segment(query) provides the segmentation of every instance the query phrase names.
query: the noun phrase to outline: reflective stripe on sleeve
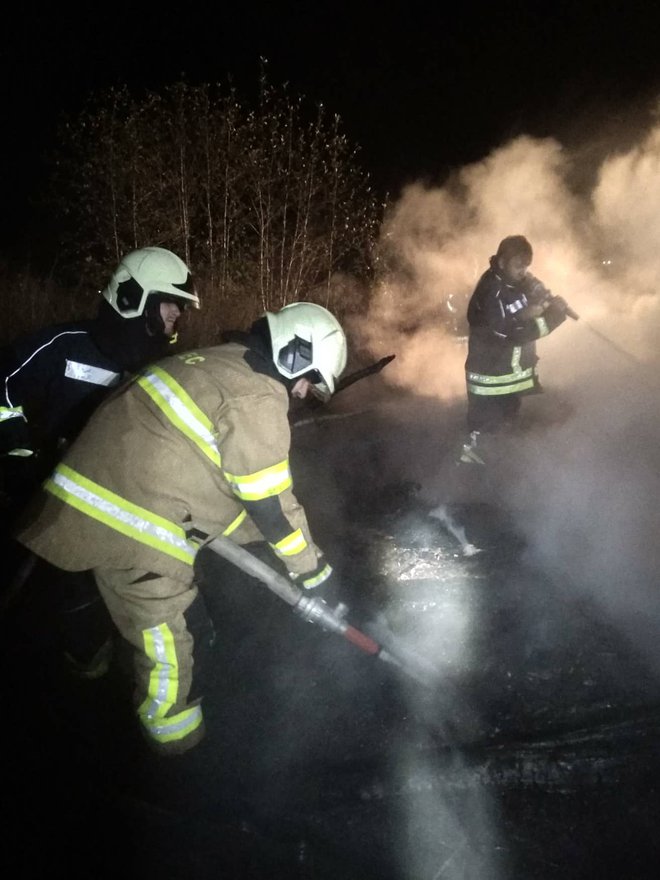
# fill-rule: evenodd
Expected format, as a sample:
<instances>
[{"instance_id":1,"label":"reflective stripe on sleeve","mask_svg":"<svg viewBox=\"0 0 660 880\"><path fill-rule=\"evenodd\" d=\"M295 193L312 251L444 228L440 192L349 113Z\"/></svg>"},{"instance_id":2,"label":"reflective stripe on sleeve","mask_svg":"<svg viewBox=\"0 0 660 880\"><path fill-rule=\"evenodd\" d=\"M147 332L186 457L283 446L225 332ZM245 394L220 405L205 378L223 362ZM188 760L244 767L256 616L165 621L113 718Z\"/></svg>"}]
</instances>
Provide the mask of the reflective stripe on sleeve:
<instances>
[{"instance_id":1,"label":"reflective stripe on sleeve","mask_svg":"<svg viewBox=\"0 0 660 880\"><path fill-rule=\"evenodd\" d=\"M22 406L16 407L6 407L0 406L0 422L8 421L8 420L16 418L21 418L25 421L26 420L24 415Z\"/></svg>"},{"instance_id":2,"label":"reflective stripe on sleeve","mask_svg":"<svg viewBox=\"0 0 660 880\"><path fill-rule=\"evenodd\" d=\"M305 550L308 546L301 529L299 528L275 544L270 545L274 550L278 556L286 557L295 555Z\"/></svg>"},{"instance_id":3,"label":"reflective stripe on sleeve","mask_svg":"<svg viewBox=\"0 0 660 880\"><path fill-rule=\"evenodd\" d=\"M118 384L121 378L120 373L115 372L101 368L67 359L64 373L66 377L100 386L112 387Z\"/></svg>"},{"instance_id":4,"label":"reflective stripe on sleeve","mask_svg":"<svg viewBox=\"0 0 660 880\"><path fill-rule=\"evenodd\" d=\"M80 474L61 462L50 477L44 484L44 488L56 497L94 519L131 538L188 564L193 565L196 552L195 546L186 540L185 533L182 528L150 511L132 503Z\"/></svg>"},{"instance_id":5,"label":"reflective stripe on sleeve","mask_svg":"<svg viewBox=\"0 0 660 880\"><path fill-rule=\"evenodd\" d=\"M332 567L328 563L320 572L313 576L307 577L303 577L301 580L302 584L305 589L312 589L318 586L329 578L333 571Z\"/></svg>"},{"instance_id":6,"label":"reflective stripe on sleeve","mask_svg":"<svg viewBox=\"0 0 660 880\"><path fill-rule=\"evenodd\" d=\"M282 462L251 474L238 476L225 472L226 477L236 495L240 498L247 501L254 501L280 494L292 486L292 480L288 458Z\"/></svg>"},{"instance_id":7,"label":"reflective stripe on sleeve","mask_svg":"<svg viewBox=\"0 0 660 880\"><path fill-rule=\"evenodd\" d=\"M138 379L138 384L150 397L171 423L195 444L217 467L221 467L221 457L211 421L186 392L170 375L160 368L153 367Z\"/></svg>"},{"instance_id":8,"label":"reflective stripe on sleeve","mask_svg":"<svg viewBox=\"0 0 660 880\"><path fill-rule=\"evenodd\" d=\"M542 337L548 335L550 331L546 321L544 317L539 317L535 319L539 332L539 336Z\"/></svg>"}]
</instances>

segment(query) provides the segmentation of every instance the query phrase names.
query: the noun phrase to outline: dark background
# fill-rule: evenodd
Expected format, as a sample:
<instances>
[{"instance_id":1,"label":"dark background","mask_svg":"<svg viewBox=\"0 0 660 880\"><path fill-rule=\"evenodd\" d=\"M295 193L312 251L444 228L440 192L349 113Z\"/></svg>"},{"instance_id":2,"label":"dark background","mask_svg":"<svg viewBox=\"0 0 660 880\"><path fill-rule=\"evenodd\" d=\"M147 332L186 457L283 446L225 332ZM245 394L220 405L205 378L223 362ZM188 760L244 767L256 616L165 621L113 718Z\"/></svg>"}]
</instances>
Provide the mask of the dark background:
<instances>
[{"instance_id":1,"label":"dark background","mask_svg":"<svg viewBox=\"0 0 660 880\"><path fill-rule=\"evenodd\" d=\"M391 8L358 4L325 6L317 3L166 6L132 4L77 11L65 5L15 7L5 13L0 47L3 121L0 249L5 257L30 252L39 233L31 203L44 187L46 173L42 158L54 147L56 126L63 113L76 113L90 92L123 83L155 89L184 77L194 83L232 81L248 96L256 90L261 57L268 60L268 77L273 84L289 83L292 90L340 115L349 140L361 148L361 160L379 193L395 195L407 181L442 182L449 170L484 157L494 147L521 133L555 137L572 145L609 132L608 146L651 112L660 79L660 57L656 4L584 0L578 3L466 2L453 8L444 4L396 4Z\"/></svg>"}]
</instances>

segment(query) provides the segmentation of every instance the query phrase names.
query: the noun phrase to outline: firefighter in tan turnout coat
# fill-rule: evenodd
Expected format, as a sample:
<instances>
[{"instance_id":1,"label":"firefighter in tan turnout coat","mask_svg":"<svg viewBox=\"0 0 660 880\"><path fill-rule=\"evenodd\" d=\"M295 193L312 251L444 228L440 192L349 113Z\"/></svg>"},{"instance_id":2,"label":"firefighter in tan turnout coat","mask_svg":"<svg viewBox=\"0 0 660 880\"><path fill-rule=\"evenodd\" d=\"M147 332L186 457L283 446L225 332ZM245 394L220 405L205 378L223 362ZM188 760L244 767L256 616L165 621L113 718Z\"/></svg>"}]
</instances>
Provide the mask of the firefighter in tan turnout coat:
<instances>
[{"instance_id":1,"label":"firefighter in tan turnout coat","mask_svg":"<svg viewBox=\"0 0 660 880\"><path fill-rule=\"evenodd\" d=\"M240 543L264 538L301 588L314 589L333 572L310 535L305 512L294 495L289 464L290 431L288 419L289 396L303 397L310 393L329 398L346 363L346 341L341 326L327 310L312 303L295 303L260 318L242 340L167 358L148 368L99 408L46 483L36 509L16 537L39 556L67 572L92 569L104 600L119 631L135 648L136 713L149 742L164 754L184 752L203 737L203 720L198 679L212 641L212 627L194 580L193 566L201 535L225 534Z\"/></svg>"}]
</instances>

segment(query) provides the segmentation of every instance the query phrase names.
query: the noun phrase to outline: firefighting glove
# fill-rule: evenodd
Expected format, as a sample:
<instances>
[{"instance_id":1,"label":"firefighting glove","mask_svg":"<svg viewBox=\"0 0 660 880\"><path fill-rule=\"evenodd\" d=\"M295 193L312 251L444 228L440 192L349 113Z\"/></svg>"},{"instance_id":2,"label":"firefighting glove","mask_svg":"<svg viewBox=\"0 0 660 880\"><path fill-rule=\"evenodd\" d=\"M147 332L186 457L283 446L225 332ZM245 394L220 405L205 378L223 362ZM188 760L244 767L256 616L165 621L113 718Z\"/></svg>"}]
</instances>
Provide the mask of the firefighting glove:
<instances>
[{"instance_id":1,"label":"firefighting glove","mask_svg":"<svg viewBox=\"0 0 660 880\"><path fill-rule=\"evenodd\" d=\"M316 591L322 584L326 584L332 578L333 570L322 554L318 559L316 568L309 572L296 575L292 573L290 575L295 584L306 592L311 591Z\"/></svg>"},{"instance_id":2,"label":"firefighting glove","mask_svg":"<svg viewBox=\"0 0 660 880\"><path fill-rule=\"evenodd\" d=\"M546 304L552 297L551 291L537 278L530 274L528 274L523 284L524 291L528 300L532 305L539 304Z\"/></svg>"},{"instance_id":3,"label":"firefighting glove","mask_svg":"<svg viewBox=\"0 0 660 880\"><path fill-rule=\"evenodd\" d=\"M544 318L551 332L566 320L568 306L565 300L561 297L555 295L551 300L544 313Z\"/></svg>"}]
</instances>

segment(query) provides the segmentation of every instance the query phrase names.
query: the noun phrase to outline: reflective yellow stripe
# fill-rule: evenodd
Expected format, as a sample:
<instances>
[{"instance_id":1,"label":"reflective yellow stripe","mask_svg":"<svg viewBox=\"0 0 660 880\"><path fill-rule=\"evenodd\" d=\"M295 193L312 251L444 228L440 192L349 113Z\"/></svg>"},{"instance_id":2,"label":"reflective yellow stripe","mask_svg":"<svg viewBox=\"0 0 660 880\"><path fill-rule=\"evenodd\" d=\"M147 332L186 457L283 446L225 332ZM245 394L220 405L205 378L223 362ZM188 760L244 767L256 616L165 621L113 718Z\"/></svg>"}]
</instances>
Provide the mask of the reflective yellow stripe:
<instances>
[{"instance_id":1,"label":"reflective yellow stripe","mask_svg":"<svg viewBox=\"0 0 660 880\"><path fill-rule=\"evenodd\" d=\"M197 705L183 710L175 715L171 716L166 715L179 697L179 668L174 637L169 626L164 623L157 626L143 630L143 640L145 653L153 661L153 667L149 677L148 694L138 710L138 715L142 724L151 738L160 743L166 743L183 739L199 727L203 719L201 706Z\"/></svg>"},{"instance_id":2,"label":"reflective yellow stripe","mask_svg":"<svg viewBox=\"0 0 660 880\"><path fill-rule=\"evenodd\" d=\"M504 395L532 389L535 387L534 377L517 383L512 383L505 386L489 387L479 385L475 385L468 383L467 388L471 394L483 396L493 396Z\"/></svg>"},{"instance_id":3,"label":"reflective yellow stripe","mask_svg":"<svg viewBox=\"0 0 660 880\"><path fill-rule=\"evenodd\" d=\"M147 657L154 663L150 674L147 695L138 712L141 717L145 717L150 720L164 717L172 706L176 703L178 692L179 671L173 634L166 623L142 631L144 647Z\"/></svg>"},{"instance_id":4,"label":"reflective yellow stripe","mask_svg":"<svg viewBox=\"0 0 660 880\"><path fill-rule=\"evenodd\" d=\"M155 720L144 716L139 716L142 724L150 737L158 743L165 743L182 740L196 730L203 721L201 706L196 705L164 719Z\"/></svg>"},{"instance_id":5,"label":"reflective yellow stripe","mask_svg":"<svg viewBox=\"0 0 660 880\"><path fill-rule=\"evenodd\" d=\"M303 551L308 545L300 528L285 537L275 544L270 545L279 556L293 556Z\"/></svg>"},{"instance_id":6,"label":"reflective yellow stripe","mask_svg":"<svg viewBox=\"0 0 660 880\"><path fill-rule=\"evenodd\" d=\"M332 567L328 564L317 574L313 577L303 578L302 583L305 589L313 589L328 579L333 571Z\"/></svg>"},{"instance_id":7,"label":"reflective yellow stripe","mask_svg":"<svg viewBox=\"0 0 660 880\"><path fill-rule=\"evenodd\" d=\"M243 510L226 529L221 533L225 536L232 534L240 525L245 519L247 515L247 511Z\"/></svg>"},{"instance_id":8,"label":"reflective yellow stripe","mask_svg":"<svg viewBox=\"0 0 660 880\"><path fill-rule=\"evenodd\" d=\"M138 379L138 384L150 397L169 421L189 439L217 466L221 467L221 458L212 422L187 393L172 377L159 367L153 367Z\"/></svg>"},{"instance_id":9,"label":"reflective yellow stripe","mask_svg":"<svg viewBox=\"0 0 660 880\"><path fill-rule=\"evenodd\" d=\"M2 422L14 418L20 418L25 419L22 406L16 407L4 407L0 406L0 422Z\"/></svg>"},{"instance_id":10,"label":"reflective yellow stripe","mask_svg":"<svg viewBox=\"0 0 660 880\"><path fill-rule=\"evenodd\" d=\"M195 546L186 540L185 533L182 528L162 517L127 500L83 476L64 464L60 464L44 484L45 489L79 511L129 537L188 564L193 565L196 552Z\"/></svg>"},{"instance_id":11,"label":"reflective yellow stripe","mask_svg":"<svg viewBox=\"0 0 660 880\"><path fill-rule=\"evenodd\" d=\"M268 497L279 495L288 488L292 486L292 480L288 458L280 463L248 475L233 475L225 471L225 475L235 494L243 500L258 500Z\"/></svg>"},{"instance_id":12,"label":"reflective yellow stripe","mask_svg":"<svg viewBox=\"0 0 660 880\"><path fill-rule=\"evenodd\" d=\"M549 334L549 328L546 321L543 317L537 317L535 321L539 330L539 336L542 337Z\"/></svg>"},{"instance_id":13,"label":"reflective yellow stripe","mask_svg":"<svg viewBox=\"0 0 660 880\"><path fill-rule=\"evenodd\" d=\"M474 383L478 383L482 385L504 385L519 382L529 378L534 379L534 367L509 374L492 376L470 372L466 373L468 384Z\"/></svg>"}]
</instances>

